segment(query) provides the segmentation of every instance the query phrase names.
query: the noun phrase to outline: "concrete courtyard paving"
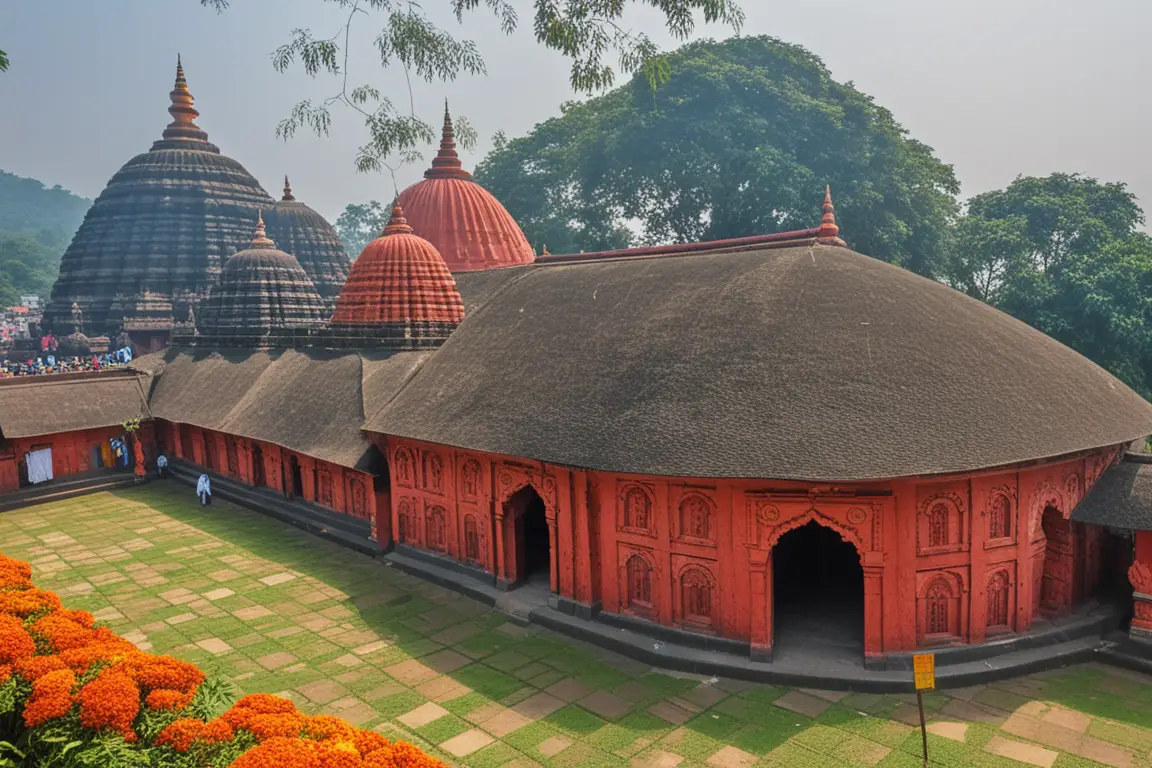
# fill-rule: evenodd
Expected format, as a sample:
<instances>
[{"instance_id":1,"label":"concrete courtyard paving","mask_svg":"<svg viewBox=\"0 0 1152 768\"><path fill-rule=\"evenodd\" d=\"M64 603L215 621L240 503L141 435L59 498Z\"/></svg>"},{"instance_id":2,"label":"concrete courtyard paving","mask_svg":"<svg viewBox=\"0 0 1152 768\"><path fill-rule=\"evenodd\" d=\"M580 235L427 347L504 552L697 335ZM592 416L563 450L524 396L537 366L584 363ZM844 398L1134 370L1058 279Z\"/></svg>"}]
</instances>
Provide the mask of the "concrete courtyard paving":
<instances>
[{"instance_id":1,"label":"concrete courtyard paving","mask_svg":"<svg viewBox=\"0 0 1152 768\"><path fill-rule=\"evenodd\" d=\"M531 627L520 627L493 610L248 510L220 501L205 510L196 505L191 489L169 482L116 493L104 493L0 514L0 552L32 562L39 586L59 592L68 607L86 609L144 649L176 655L231 681L237 693L268 692L289 696L305 711L334 713L358 725L410 740L452 764L472 766L623 766L739 768L758 766L913 768L921 764L914 696L828 693L667 674L617 655ZM1095 664L995 684L928 695L931 764L943 766L1152 766L1152 679Z\"/></svg>"}]
</instances>

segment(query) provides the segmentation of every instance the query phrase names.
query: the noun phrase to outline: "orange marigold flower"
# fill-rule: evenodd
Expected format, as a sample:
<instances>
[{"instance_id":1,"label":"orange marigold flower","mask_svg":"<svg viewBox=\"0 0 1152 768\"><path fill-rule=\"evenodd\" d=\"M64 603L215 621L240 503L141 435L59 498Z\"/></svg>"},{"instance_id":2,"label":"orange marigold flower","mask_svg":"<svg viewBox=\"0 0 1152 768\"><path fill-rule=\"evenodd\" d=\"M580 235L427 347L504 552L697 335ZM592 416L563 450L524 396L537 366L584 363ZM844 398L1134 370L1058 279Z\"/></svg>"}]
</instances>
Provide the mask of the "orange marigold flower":
<instances>
[{"instance_id":1,"label":"orange marigold flower","mask_svg":"<svg viewBox=\"0 0 1152 768\"><path fill-rule=\"evenodd\" d=\"M32 575L32 568L29 563L0 555L0 572L9 572L27 579L30 579Z\"/></svg>"},{"instance_id":2,"label":"orange marigold flower","mask_svg":"<svg viewBox=\"0 0 1152 768\"><path fill-rule=\"evenodd\" d=\"M135 741L137 737L132 728L132 724L140 709L140 690L132 679L116 669L107 669L82 688L78 695L81 707L80 712L81 723L84 727L95 729L109 728L118 732L128 741Z\"/></svg>"},{"instance_id":3,"label":"orange marigold flower","mask_svg":"<svg viewBox=\"0 0 1152 768\"><path fill-rule=\"evenodd\" d=\"M34 682L51 672L68 668L59 656L33 656L18 660L14 666L16 672L26 681Z\"/></svg>"},{"instance_id":4,"label":"orange marigold flower","mask_svg":"<svg viewBox=\"0 0 1152 768\"><path fill-rule=\"evenodd\" d=\"M190 704L195 694L165 689L157 689L148 694L145 701L147 708L154 710L182 710Z\"/></svg>"},{"instance_id":5,"label":"orange marigold flower","mask_svg":"<svg viewBox=\"0 0 1152 768\"><path fill-rule=\"evenodd\" d=\"M327 741L314 744L313 748L319 764L325 768L364 768L364 762L353 744L347 741Z\"/></svg>"},{"instance_id":6,"label":"orange marigold flower","mask_svg":"<svg viewBox=\"0 0 1152 768\"><path fill-rule=\"evenodd\" d=\"M202 684L205 678L204 674L192 664L167 656L156 656L144 653L129 655L119 666L138 683L143 690L148 691L163 689L192 693Z\"/></svg>"},{"instance_id":7,"label":"orange marigold flower","mask_svg":"<svg viewBox=\"0 0 1152 768\"><path fill-rule=\"evenodd\" d=\"M321 714L306 718L303 736L320 741L332 739L351 742L357 736L357 729L342 719L329 715Z\"/></svg>"},{"instance_id":8,"label":"orange marigold flower","mask_svg":"<svg viewBox=\"0 0 1152 768\"><path fill-rule=\"evenodd\" d=\"M0 614L9 614L23 618L42 612L62 609L62 605L59 598L56 594L32 587L28 589L7 591L0 591Z\"/></svg>"},{"instance_id":9,"label":"orange marigold flower","mask_svg":"<svg viewBox=\"0 0 1152 768\"><path fill-rule=\"evenodd\" d=\"M21 620L12 616L0 615L0 664L8 664L34 655L36 651L35 642L25 629Z\"/></svg>"},{"instance_id":10,"label":"orange marigold flower","mask_svg":"<svg viewBox=\"0 0 1152 768\"><path fill-rule=\"evenodd\" d=\"M428 755L412 744L402 741L397 741L389 746L372 752L365 757L364 764L372 768L445 768L444 764L439 760Z\"/></svg>"},{"instance_id":11,"label":"orange marigold flower","mask_svg":"<svg viewBox=\"0 0 1152 768\"><path fill-rule=\"evenodd\" d=\"M13 667L9 664L0 665L0 685L7 683L12 678L13 672Z\"/></svg>"},{"instance_id":12,"label":"orange marigold flower","mask_svg":"<svg viewBox=\"0 0 1152 768\"><path fill-rule=\"evenodd\" d=\"M353 742L359 752L362 756L366 756L370 753L377 750L389 747L391 742L383 736L375 731L365 730L357 730Z\"/></svg>"},{"instance_id":13,"label":"orange marigold flower","mask_svg":"<svg viewBox=\"0 0 1152 768\"><path fill-rule=\"evenodd\" d=\"M46 641L51 648L57 652L85 646L91 641L93 633L90 628L71 618L65 610L48 614L38 619L31 625L31 629Z\"/></svg>"},{"instance_id":14,"label":"orange marigold flower","mask_svg":"<svg viewBox=\"0 0 1152 768\"><path fill-rule=\"evenodd\" d=\"M67 714L75 701L71 691L76 682L75 674L70 670L63 669L50 672L39 678L33 685L33 691L24 710L23 716L26 726L30 728L40 725L47 721Z\"/></svg>"},{"instance_id":15,"label":"orange marigold flower","mask_svg":"<svg viewBox=\"0 0 1152 768\"><path fill-rule=\"evenodd\" d=\"M207 723L193 718L180 718L169 725L156 738L155 745L168 746L179 752L187 752L194 742L199 741L208 744L216 744L230 740L233 736L233 731L227 723L217 718Z\"/></svg>"},{"instance_id":16,"label":"orange marigold flower","mask_svg":"<svg viewBox=\"0 0 1152 768\"><path fill-rule=\"evenodd\" d=\"M292 713L297 712L292 700L270 694L262 693L257 693L244 696L234 704L234 709L249 709L261 714Z\"/></svg>"},{"instance_id":17,"label":"orange marigold flower","mask_svg":"<svg viewBox=\"0 0 1152 768\"><path fill-rule=\"evenodd\" d=\"M315 750L310 747L313 743L293 738L272 738L249 750L232 763L231 768L327 768L319 760Z\"/></svg>"},{"instance_id":18,"label":"orange marigold flower","mask_svg":"<svg viewBox=\"0 0 1152 768\"><path fill-rule=\"evenodd\" d=\"M114 637L113 640L93 642L83 647L71 649L61 652L59 656L67 666L80 674L86 673L93 664L103 661L113 663L119 662L127 655L138 652L135 646L128 642Z\"/></svg>"},{"instance_id":19,"label":"orange marigold flower","mask_svg":"<svg viewBox=\"0 0 1152 768\"><path fill-rule=\"evenodd\" d=\"M305 717L298 713L278 713L276 714L254 714L240 727L251 732L261 741L277 737L295 737L299 735L306 721Z\"/></svg>"}]
</instances>

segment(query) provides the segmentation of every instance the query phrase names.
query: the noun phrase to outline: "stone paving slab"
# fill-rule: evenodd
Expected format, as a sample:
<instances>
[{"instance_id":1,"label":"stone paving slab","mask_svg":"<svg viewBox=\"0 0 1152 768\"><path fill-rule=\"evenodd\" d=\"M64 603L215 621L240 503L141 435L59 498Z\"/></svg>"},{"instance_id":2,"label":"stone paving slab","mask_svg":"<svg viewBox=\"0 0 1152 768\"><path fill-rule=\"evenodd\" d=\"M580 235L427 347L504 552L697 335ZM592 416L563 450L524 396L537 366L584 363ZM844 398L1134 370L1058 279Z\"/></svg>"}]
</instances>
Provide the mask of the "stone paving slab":
<instances>
[{"instance_id":1,"label":"stone paving slab","mask_svg":"<svg viewBox=\"0 0 1152 768\"><path fill-rule=\"evenodd\" d=\"M188 502L180 486L158 483L121 492L96 494L0 515L0 546L5 554L32 561L39 586L59 592L68 607L89 610L132 643L197 662L206 672L232 682L238 694L265 691L289 696L303 711L331 713L394 738L408 739L452 766L554 766L694 768L908 768L919 763L920 740L915 697L799 690L657 670L535 627L514 624L494 610L224 501L204 510ZM1152 678L1090 663L1015 680L926 695L934 767L1034 765L1055 768L1107 765L1119 768L1152 768Z\"/></svg>"}]
</instances>

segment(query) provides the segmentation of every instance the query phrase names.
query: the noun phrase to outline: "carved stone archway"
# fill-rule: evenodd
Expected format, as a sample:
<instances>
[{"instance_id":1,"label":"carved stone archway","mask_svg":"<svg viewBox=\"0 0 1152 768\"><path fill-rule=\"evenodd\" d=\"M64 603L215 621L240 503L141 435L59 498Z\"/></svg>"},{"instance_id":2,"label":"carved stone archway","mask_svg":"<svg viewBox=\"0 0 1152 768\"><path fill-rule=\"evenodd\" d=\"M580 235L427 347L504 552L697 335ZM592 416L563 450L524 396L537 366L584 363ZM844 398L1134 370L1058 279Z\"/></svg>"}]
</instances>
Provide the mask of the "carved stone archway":
<instances>
[{"instance_id":1,"label":"carved stone archway","mask_svg":"<svg viewBox=\"0 0 1152 768\"><path fill-rule=\"evenodd\" d=\"M527 507L515 504L516 496L529 487L543 504L548 533L549 553L549 589L552 594L557 594L559 589L556 514L556 481L554 477L533 472L514 471L506 468L498 472L498 491L493 507L493 533L491 537L495 550L492 554L498 588L509 589L517 585L521 575L516 572L516 562L519 558L518 546L517 527L523 525L522 518Z\"/></svg>"}]
</instances>

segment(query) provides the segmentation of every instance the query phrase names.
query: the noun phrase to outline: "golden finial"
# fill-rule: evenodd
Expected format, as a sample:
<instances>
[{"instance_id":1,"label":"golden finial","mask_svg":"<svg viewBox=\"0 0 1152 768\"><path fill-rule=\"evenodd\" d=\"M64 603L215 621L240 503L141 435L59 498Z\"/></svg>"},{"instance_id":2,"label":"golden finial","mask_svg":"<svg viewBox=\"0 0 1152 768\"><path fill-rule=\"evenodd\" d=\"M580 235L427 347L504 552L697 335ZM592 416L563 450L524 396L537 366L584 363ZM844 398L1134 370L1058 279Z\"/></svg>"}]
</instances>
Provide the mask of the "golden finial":
<instances>
[{"instance_id":1,"label":"golden finial","mask_svg":"<svg viewBox=\"0 0 1152 768\"><path fill-rule=\"evenodd\" d=\"M250 248L275 248L275 242L267 237L265 225L262 215L262 210L258 210L258 220L253 241L252 239Z\"/></svg>"},{"instance_id":2,"label":"golden finial","mask_svg":"<svg viewBox=\"0 0 1152 768\"><path fill-rule=\"evenodd\" d=\"M190 92L182 65L182 57L178 53L178 63L174 88L170 93L170 105L168 110L173 119L163 133L163 138L169 140L207 140L207 134L199 128L195 121L200 114L194 107L194 98Z\"/></svg>"},{"instance_id":3,"label":"golden finial","mask_svg":"<svg viewBox=\"0 0 1152 768\"><path fill-rule=\"evenodd\" d=\"M822 240L836 241L841 242L838 237L839 228L836 223L833 205L830 192L830 185L826 185L826 193L823 205L823 212L821 222L816 235Z\"/></svg>"},{"instance_id":4,"label":"golden finial","mask_svg":"<svg viewBox=\"0 0 1152 768\"><path fill-rule=\"evenodd\" d=\"M407 222L398 199L394 203L391 214L390 221L383 231L382 236L398 234L410 234L415 232Z\"/></svg>"},{"instance_id":5,"label":"golden finial","mask_svg":"<svg viewBox=\"0 0 1152 768\"><path fill-rule=\"evenodd\" d=\"M296 199L293 195L288 176L285 175L282 201L293 201Z\"/></svg>"}]
</instances>

